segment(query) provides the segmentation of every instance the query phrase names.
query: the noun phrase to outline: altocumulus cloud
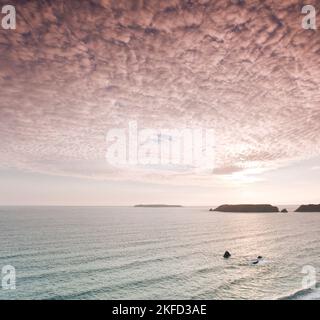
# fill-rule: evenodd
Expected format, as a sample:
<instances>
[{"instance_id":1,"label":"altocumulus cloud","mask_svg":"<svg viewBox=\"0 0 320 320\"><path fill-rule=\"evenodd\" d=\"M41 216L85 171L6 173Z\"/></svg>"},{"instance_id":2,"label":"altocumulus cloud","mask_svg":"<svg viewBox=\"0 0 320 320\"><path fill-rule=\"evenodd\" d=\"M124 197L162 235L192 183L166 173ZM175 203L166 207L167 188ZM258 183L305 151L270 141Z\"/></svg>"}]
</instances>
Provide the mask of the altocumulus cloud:
<instances>
[{"instance_id":1,"label":"altocumulus cloud","mask_svg":"<svg viewBox=\"0 0 320 320\"><path fill-rule=\"evenodd\" d=\"M0 165L4 168L8 167L62 175L90 177L100 179L145 179L156 182L185 181L198 183L225 175L247 171L256 173L286 165L292 161L313 157L320 154L320 37L317 31L301 29L301 6L294 0L281 1L175 0L69 1L10 1L17 9L17 30L0 30ZM207 177L171 170L167 172L141 169L119 170L108 166L104 159L106 149L105 136L109 128L126 128L129 120L136 120L142 128L187 128L191 127L214 128L216 147L215 168ZM310 0L308 4L317 4Z\"/></svg>"}]
</instances>

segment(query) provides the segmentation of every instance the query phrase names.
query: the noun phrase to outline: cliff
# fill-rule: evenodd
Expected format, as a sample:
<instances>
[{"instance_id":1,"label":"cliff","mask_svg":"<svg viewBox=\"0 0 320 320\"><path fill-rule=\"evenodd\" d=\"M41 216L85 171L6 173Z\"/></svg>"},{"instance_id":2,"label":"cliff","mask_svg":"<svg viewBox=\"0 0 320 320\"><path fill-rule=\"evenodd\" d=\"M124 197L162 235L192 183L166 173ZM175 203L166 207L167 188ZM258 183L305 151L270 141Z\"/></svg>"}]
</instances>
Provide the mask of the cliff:
<instances>
[{"instance_id":1,"label":"cliff","mask_svg":"<svg viewBox=\"0 0 320 320\"><path fill-rule=\"evenodd\" d=\"M317 205L311 204L307 205L302 205L294 212L320 212L320 204Z\"/></svg>"},{"instance_id":2,"label":"cliff","mask_svg":"<svg viewBox=\"0 0 320 320\"><path fill-rule=\"evenodd\" d=\"M217 207L219 208L214 209L214 211L225 212L242 212L246 213L255 212L279 212L279 210L277 207L265 204L244 204L240 205L224 205Z\"/></svg>"}]
</instances>

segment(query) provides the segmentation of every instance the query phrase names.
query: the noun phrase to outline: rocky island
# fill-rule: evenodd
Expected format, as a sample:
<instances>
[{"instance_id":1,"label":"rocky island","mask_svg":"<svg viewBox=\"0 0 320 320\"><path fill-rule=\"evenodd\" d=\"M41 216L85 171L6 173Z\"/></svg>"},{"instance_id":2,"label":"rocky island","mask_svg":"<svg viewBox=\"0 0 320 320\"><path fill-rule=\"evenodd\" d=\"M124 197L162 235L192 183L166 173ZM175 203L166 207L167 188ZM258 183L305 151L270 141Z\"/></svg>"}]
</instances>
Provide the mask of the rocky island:
<instances>
[{"instance_id":1,"label":"rocky island","mask_svg":"<svg viewBox=\"0 0 320 320\"><path fill-rule=\"evenodd\" d=\"M266 213L273 212L279 212L279 208L271 205L265 204L243 204L239 205L222 205L212 211L225 212L233 212L252 213L258 213L262 212Z\"/></svg>"},{"instance_id":2,"label":"rocky island","mask_svg":"<svg viewBox=\"0 0 320 320\"><path fill-rule=\"evenodd\" d=\"M147 207L152 208L165 208L170 207L168 208L173 207L183 207L180 205L173 205L157 204L139 204L134 206L135 207L144 207L149 208Z\"/></svg>"},{"instance_id":3,"label":"rocky island","mask_svg":"<svg viewBox=\"0 0 320 320\"><path fill-rule=\"evenodd\" d=\"M320 204L316 205L314 204L311 204L307 205L302 205L294 212L319 212L320 214Z\"/></svg>"}]
</instances>

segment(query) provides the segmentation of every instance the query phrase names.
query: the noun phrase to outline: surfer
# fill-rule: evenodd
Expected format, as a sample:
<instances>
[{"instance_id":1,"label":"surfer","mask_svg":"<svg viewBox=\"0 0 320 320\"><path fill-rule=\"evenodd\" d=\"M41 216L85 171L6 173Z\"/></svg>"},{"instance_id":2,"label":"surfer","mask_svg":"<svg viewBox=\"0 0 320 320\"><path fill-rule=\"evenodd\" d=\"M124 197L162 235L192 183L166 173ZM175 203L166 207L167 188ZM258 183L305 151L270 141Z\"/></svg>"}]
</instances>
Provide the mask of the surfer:
<instances>
[{"instance_id":1,"label":"surfer","mask_svg":"<svg viewBox=\"0 0 320 320\"><path fill-rule=\"evenodd\" d=\"M254 265L255 265L259 263L263 258L262 256L258 256L256 260L251 263Z\"/></svg>"}]
</instances>

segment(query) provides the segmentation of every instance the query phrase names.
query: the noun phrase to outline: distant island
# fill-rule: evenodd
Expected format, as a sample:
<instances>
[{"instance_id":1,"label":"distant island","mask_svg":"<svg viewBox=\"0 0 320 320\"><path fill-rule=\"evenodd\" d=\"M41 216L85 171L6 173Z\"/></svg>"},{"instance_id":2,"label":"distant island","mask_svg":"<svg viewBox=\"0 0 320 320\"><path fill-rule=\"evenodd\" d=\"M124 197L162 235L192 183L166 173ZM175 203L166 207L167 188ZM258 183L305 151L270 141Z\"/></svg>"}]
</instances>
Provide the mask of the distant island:
<instances>
[{"instance_id":1,"label":"distant island","mask_svg":"<svg viewBox=\"0 0 320 320\"><path fill-rule=\"evenodd\" d=\"M320 204L316 205L314 204L310 204L308 205L302 205L294 212L320 212Z\"/></svg>"},{"instance_id":2,"label":"distant island","mask_svg":"<svg viewBox=\"0 0 320 320\"><path fill-rule=\"evenodd\" d=\"M267 213L272 212L279 212L279 208L271 205L265 204L243 204L239 205L224 205L220 206L213 210L211 208L210 211L223 212L233 212L252 213L257 213L263 212Z\"/></svg>"},{"instance_id":3,"label":"distant island","mask_svg":"<svg viewBox=\"0 0 320 320\"><path fill-rule=\"evenodd\" d=\"M174 205L158 204L140 204L133 206L136 207L149 207L153 208L174 207L183 207L180 205Z\"/></svg>"}]
</instances>

